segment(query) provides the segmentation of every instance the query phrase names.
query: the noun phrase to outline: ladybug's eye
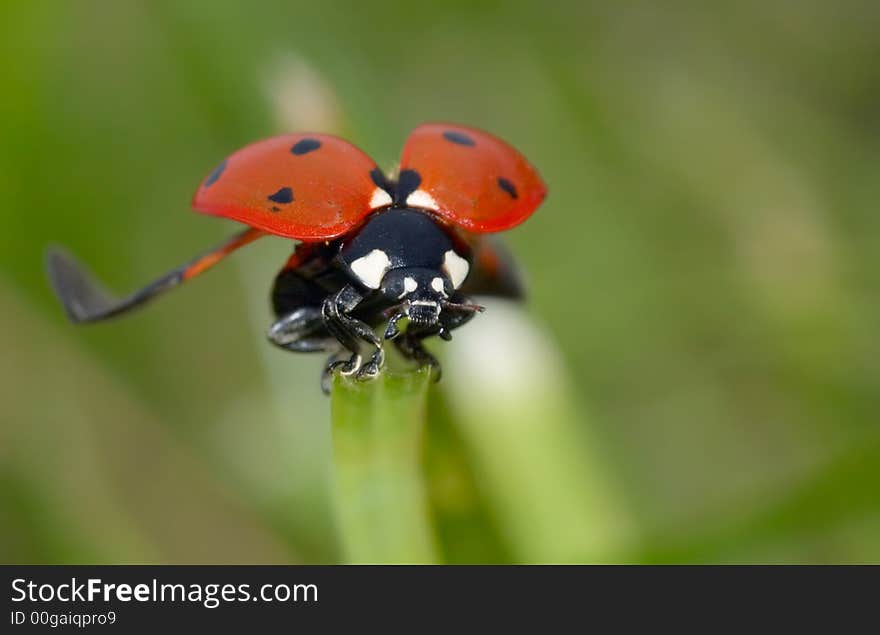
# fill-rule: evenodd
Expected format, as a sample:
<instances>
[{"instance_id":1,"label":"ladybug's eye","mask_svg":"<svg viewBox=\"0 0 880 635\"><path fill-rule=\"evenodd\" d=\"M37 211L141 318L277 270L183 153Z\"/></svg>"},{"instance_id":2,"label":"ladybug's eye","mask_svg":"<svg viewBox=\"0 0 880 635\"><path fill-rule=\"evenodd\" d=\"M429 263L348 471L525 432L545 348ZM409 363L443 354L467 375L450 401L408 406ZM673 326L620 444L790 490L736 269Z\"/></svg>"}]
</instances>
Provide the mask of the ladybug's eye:
<instances>
[{"instance_id":1,"label":"ladybug's eye","mask_svg":"<svg viewBox=\"0 0 880 635\"><path fill-rule=\"evenodd\" d=\"M387 297L401 299L412 290L410 287L416 287L416 281L410 277L401 275L401 270L395 270L386 275L382 282L381 288L383 292Z\"/></svg>"}]
</instances>

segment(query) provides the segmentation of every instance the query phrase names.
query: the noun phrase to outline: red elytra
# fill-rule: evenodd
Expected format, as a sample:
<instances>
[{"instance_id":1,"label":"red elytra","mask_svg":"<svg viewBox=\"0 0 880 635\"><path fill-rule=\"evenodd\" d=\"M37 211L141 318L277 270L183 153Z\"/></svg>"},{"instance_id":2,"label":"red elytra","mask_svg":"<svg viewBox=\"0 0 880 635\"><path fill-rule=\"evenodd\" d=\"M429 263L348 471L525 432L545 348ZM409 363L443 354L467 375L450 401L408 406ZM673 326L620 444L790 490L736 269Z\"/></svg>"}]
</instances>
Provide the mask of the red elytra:
<instances>
[{"instance_id":1,"label":"red elytra","mask_svg":"<svg viewBox=\"0 0 880 635\"><path fill-rule=\"evenodd\" d=\"M271 138L251 144L232 154L202 182L193 199L193 207L199 212L233 219L270 234L312 242L334 239L354 229L372 212L393 203L373 179L378 170L374 161L352 144L328 134L291 134ZM419 125L406 140L400 169L418 172L418 188L396 203L427 209L454 225L475 233L503 231L522 222L536 209L546 195L546 187L535 169L511 146L484 131L458 125L433 123Z\"/></svg>"},{"instance_id":2,"label":"red elytra","mask_svg":"<svg viewBox=\"0 0 880 635\"><path fill-rule=\"evenodd\" d=\"M369 174L377 165L364 153L350 143L330 135L314 134L291 134L273 137L251 144L232 154L202 182L193 199L192 205L198 211L235 220L272 234L307 241L319 241L335 238L347 232L372 211L370 201L376 187Z\"/></svg>"},{"instance_id":3,"label":"red elytra","mask_svg":"<svg viewBox=\"0 0 880 635\"><path fill-rule=\"evenodd\" d=\"M494 136L478 129L441 123L428 123L417 127L410 135L404 146L401 161L401 170L416 170L421 177L420 189L429 195L431 199L423 199L431 209L451 223L474 233L496 232L512 228L527 219L546 197L546 187L538 173L522 155L508 144Z\"/></svg>"}]
</instances>

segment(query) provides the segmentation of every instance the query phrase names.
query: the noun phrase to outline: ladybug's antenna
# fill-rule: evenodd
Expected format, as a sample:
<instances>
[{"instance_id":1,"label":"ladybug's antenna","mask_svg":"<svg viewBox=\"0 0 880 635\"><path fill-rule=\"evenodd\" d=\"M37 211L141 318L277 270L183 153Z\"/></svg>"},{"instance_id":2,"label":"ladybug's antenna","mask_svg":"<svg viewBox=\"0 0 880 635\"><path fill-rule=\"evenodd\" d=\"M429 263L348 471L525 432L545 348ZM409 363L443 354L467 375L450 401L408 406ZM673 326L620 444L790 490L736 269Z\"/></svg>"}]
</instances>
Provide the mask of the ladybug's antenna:
<instances>
[{"instance_id":1,"label":"ladybug's antenna","mask_svg":"<svg viewBox=\"0 0 880 635\"><path fill-rule=\"evenodd\" d=\"M485 307L484 306L472 303L456 303L445 300L441 302L442 309L447 310L465 313L479 313L485 311Z\"/></svg>"}]
</instances>

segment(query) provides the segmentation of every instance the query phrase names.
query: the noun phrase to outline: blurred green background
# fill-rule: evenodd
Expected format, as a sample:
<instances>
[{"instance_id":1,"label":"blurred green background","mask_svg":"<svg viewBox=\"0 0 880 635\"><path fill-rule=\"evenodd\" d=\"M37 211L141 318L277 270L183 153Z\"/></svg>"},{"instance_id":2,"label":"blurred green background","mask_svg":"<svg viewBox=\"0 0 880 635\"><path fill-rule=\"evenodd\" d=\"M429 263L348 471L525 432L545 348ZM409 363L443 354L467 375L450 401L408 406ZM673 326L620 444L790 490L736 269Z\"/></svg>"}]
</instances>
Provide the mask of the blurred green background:
<instances>
[{"instance_id":1,"label":"blurred green background","mask_svg":"<svg viewBox=\"0 0 880 635\"><path fill-rule=\"evenodd\" d=\"M484 424L445 429L468 485L455 522L441 526L458 561L787 562L879 562L880 546L880 6L876 2L748 1L723 5L699 2L374 2L5 0L0 15L0 562L336 562L342 557L334 531L328 403L317 388L321 357L288 355L265 344L270 281L291 248L283 239L263 240L135 316L92 328L68 326L45 281L42 260L47 243L64 243L116 290L129 291L230 234L234 224L187 211L196 184L224 155L254 139L299 128L341 133L390 169L409 130L424 120L450 120L485 128L514 143L541 170L552 191L546 205L507 237L528 275L531 293L526 311L490 310L452 344L437 399L462 423L478 413ZM519 389L507 395L488 365L465 365L482 333L510 334L489 352ZM528 445L506 421L504 398L527 404ZM541 549L555 543L554 530L571 543L568 550ZM579 522L601 537L586 541ZM545 499L547 510L523 507Z\"/></svg>"}]
</instances>

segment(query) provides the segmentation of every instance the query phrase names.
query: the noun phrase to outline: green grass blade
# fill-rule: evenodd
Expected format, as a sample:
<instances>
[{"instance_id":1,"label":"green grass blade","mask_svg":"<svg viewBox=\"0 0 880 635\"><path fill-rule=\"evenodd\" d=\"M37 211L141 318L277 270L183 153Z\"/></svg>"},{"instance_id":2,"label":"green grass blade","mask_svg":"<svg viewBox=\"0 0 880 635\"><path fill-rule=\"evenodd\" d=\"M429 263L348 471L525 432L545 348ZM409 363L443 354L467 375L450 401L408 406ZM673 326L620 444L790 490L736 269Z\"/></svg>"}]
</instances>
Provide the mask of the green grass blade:
<instances>
[{"instance_id":1,"label":"green grass blade","mask_svg":"<svg viewBox=\"0 0 880 635\"><path fill-rule=\"evenodd\" d=\"M404 374L385 373L374 381L364 382L338 377L334 383L331 406L337 517L338 527L347 561L353 563L432 563L438 560L430 519L428 498L423 476L423 460L429 372L423 371Z\"/></svg>"},{"instance_id":2,"label":"green grass blade","mask_svg":"<svg viewBox=\"0 0 880 635\"><path fill-rule=\"evenodd\" d=\"M511 549L514 560L521 563L557 563L614 561L631 540L632 524L629 513L619 495L617 481L603 459L600 446L588 435L587 415L580 406L554 343L537 329L521 308L509 303L490 301L486 316L467 325L446 348L449 371L443 385L454 422L472 462L477 482L492 506L500 530Z\"/></svg>"}]
</instances>

